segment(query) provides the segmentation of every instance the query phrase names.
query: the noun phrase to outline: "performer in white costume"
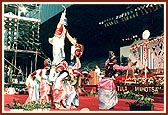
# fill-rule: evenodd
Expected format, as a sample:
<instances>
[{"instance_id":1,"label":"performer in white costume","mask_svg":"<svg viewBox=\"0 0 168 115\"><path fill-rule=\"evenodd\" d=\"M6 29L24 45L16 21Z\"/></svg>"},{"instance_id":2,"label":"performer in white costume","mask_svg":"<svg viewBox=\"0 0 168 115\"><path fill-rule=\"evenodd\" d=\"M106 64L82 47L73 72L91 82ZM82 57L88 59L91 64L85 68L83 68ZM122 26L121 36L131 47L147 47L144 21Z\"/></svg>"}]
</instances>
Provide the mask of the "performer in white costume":
<instances>
[{"instance_id":1,"label":"performer in white costume","mask_svg":"<svg viewBox=\"0 0 168 115\"><path fill-rule=\"evenodd\" d=\"M61 16L60 20L55 31L55 33L53 37L48 39L50 44L54 45L53 46L53 59L52 64L54 65L58 65L61 61L65 59L64 44L65 46L64 40L65 42L65 37L69 38L68 39L73 45L77 43L77 40L75 38L71 37L69 33L68 34L68 30L64 27L67 25L66 18L66 9L64 6L64 11Z\"/></svg>"}]
</instances>

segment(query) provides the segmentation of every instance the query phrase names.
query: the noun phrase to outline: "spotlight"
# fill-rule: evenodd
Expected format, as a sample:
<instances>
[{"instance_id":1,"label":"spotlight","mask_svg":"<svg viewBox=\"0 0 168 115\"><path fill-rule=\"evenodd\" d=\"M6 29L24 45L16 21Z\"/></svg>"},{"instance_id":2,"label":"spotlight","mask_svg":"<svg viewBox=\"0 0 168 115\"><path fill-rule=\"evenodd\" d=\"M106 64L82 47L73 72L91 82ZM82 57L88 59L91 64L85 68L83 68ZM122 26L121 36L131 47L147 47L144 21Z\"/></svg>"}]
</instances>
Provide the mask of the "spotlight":
<instances>
[{"instance_id":1,"label":"spotlight","mask_svg":"<svg viewBox=\"0 0 168 115\"><path fill-rule=\"evenodd\" d=\"M149 4L147 4L146 7L147 9L149 6Z\"/></svg>"},{"instance_id":2,"label":"spotlight","mask_svg":"<svg viewBox=\"0 0 168 115\"><path fill-rule=\"evenodd\" d=\"M137 17L133 14L133 16L132 14L133 18Z\"/></svg>"},{"instance_id":3,"label":"spotlight","mask_svg":"<svg viewBox=\"0 0 168 115\"><path fill-rule=\"evenodd\" d=\"M125 13L125 16L127 16L127 13Z\"/></svg>"},{"instance_id":4,"label":"spotlight","mask_svg":"<svg viewBox=\"0 0 168 115\"><path fill-rule=\"evenodd\" d=\"M150 13L152 12L151 8L149 7L148 9Z\"/></svg>"},{"instance_id":5,"label":"spotlight","mask_svg":"<svg viewBox=\"0 0 168 115\"><path fill-rule=\"evenodd\" d=\"M138 16L138 12L136 12L136 16Z\"/></svg>"},{"instance_id":6,"label":"spotlight","mask_svg":"<svg viewBox=\"0 0 168 115\"><path fill-rule=\"evenodd\" d=\"M134 13L131 9L130 12L132 15Z\"/></svg>"},{"instance_id":7,"label":"spotlight","mask_svg":"<svg viewBox=\"0 0 168 115\"><path fill-rule=\"evenodd\" d=\"M122 13L121 17L125 16L124 15L124 13Z\"/></svg>"},{"instance_id":8,"label":"spotlight","mask_svg":"<svg viewBox=\"0 0 168 115\"><path fill-rule=\"evenodd\" d=\"M141 10L140 7L138 7L136 8L140 11Z\"/></svg>"},{"instance_id":9,"label":"spotlight","mask_svg":"<svg viewBox=\"0 0 168 115\"><path fill-rule=\"evenodd\" d=\"M146 9L145 8L144 10L147 15L148 13Z\"/></svg>"},{"instance_id":10,"label":"spotlight","mask_svg":"<svg viewBox=\"0 0 168 115\"><path fill-rule=\"evenodd\" d=\"M130 14L127 10L127 14L129 15Z\"/></svg>"},{"instance_id":11,"label":"spotlight","mask_svg":"<svg viewBox=\"0 0 168 115\"><path fill-rule=\"evenodd\" d=\"M162 4L157 5L161 8L162 6Z\"/></svg>"},{"instance_id":12,"label":"spotlight","mask_svg":"<svg viewBox=\"0 0 168 115\"><path fill-rule=\"evenodd\" d=\"M130 14L129 18L132 19L132 16Z\"/></svg>"},{"instance_id":13,"label":"spotlight","mask_svg":"<svg viewBox=\"0 0 168 115\"><path fill-rule=\"evenodd\" d=\"M121 19L124 23L124 18L122 18Z\"/></svg>"},{"instance_id":14,"label":"spotlight","mask_svg":"<svg viewBox=\"0 0 168 115\"><path fill-rule=\"evenodd\" d=\"M99 22L99 25L103 24L101 23L103 22Z\"/></svg>"},{"instance_id":15,"label":"spotlight","mask_svg":"<svg viewBox=\"0 0 168 115\"><path fill-rule=\"evenodd\" d=\"M155 6L155 11L158 10L158 5Z\"/></svg>"}]
</instances>

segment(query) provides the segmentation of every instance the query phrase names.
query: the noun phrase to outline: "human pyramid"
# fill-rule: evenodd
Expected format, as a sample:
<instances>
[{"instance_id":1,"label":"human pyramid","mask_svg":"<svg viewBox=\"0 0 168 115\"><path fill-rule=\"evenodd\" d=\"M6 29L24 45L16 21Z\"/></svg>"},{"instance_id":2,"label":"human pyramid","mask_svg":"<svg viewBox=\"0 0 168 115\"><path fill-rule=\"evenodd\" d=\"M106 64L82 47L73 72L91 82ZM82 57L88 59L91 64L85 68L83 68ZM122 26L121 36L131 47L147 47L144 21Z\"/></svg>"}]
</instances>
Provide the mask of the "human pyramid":
<instances>
[{"instance_id":1,"label":"human pyramid","mask_svg":"<svg viewBox=\"0 0 168 115\"><path fill-rule=\"evenodd\" d=\"M64 11L61 16L60 20L55 31L55 33L53 37L49 39L49 43L53 45L53 59L52 63L50 59L45 59L44 62L44 68L36 70L28 76L27 81L26 79L26 84L28 88L29 96L26 102L32 101L41 100L45 102L51 102L54 108L59 109L64 109L75 108L79 106L79 95L77 90L81 87L81 79L83 76L82 72L80 69L81 65L80 61L80 57L82 56L84 48L83 45L77 43L77 39L71 37L65 27L67 24L65 14L66 16L66 9L63 5ZM65 37L67 37L72 44L71 49L71 60L69 64L65 61L64 44Z\"/></svg>"}]
</instances>

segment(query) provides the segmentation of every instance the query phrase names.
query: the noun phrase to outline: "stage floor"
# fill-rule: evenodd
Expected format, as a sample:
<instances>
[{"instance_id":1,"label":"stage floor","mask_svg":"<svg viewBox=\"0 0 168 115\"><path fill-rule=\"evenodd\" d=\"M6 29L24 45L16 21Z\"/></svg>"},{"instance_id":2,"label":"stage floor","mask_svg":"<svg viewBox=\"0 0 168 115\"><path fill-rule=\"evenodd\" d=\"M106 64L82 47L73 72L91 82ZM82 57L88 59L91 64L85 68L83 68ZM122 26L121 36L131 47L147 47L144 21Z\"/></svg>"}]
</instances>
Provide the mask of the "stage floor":
<instances>
[{"instance_id":1,"label":"stage floor","mask_svg":"<svg viewBox=\"0 0 168 115\"><path fill-rule=\"evenodd\" d=\"M88 108L91 111L106 111L104 110L100 110L98 107L98 96L94 96L92 95L90 96L79 96L79 98L80 104L78 108L66 110L61 110L51 109L49 110L53 112L62 111L79 111L84 108ZM131 102L135 100L123 99L119 99L119 100L118 104L113 108L115 109L109 110L105 110L108 111L130 111L129 109L129 105L125 103L127 102ZM4 95L4 105L6 104L10 104L14 98L15 99L17 100L19 99L21 103L24 103L26 100L28 96L29 95ZM154 105L154 111L164 111L164 104L162 103L153 103ZM4 107L4 111L6 112L11 111L8 108Z\"/></svg>"}]
</instances>

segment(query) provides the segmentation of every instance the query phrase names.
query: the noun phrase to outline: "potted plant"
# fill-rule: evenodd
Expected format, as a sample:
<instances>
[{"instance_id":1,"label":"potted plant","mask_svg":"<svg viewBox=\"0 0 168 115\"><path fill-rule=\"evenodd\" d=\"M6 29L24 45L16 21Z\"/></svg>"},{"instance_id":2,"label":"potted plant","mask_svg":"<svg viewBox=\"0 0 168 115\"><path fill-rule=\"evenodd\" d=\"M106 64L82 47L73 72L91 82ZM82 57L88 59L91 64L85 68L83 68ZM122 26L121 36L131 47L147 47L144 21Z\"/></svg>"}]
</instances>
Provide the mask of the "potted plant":
<instances>
[{"instance_id":1,"label":"potted plant","mask_svg":"<svg viewBox=\"0 0 168 115\"><path fill-rule=\"evenodd\" d=\"M149 97L146 96L146 97L142 95L140 96L139 97L136 101L132 102L127 102L125 103L129 104L130 110L133 111L150 111L154 110L154 105L152 103L153 99Z\"/></svg>"},{"instance_id":2,"label":"potted plant","mask_svg":"<svg viewBox=\"0 0 168 115\"><path fill-rule=\"evenodd\" d=\"M6 104L5 107L7 107L11 110L9 111L22 111L23 110L22 103L21 105L20 100L16 101L17 100L13 99L11 104Z\"/></svg>"}]
</instances>

